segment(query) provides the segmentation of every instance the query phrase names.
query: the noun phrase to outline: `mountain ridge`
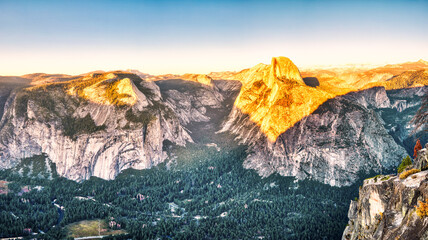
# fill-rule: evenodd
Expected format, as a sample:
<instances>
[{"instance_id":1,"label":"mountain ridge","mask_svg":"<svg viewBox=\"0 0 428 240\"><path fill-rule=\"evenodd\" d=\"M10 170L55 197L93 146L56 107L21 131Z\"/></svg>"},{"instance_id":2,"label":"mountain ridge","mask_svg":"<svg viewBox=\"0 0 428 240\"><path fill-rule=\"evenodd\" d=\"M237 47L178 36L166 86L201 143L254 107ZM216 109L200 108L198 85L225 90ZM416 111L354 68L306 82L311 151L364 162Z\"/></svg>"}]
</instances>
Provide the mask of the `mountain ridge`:
<instances>
[{"instance_id":1,"label":"mountain ridge","mask_svg":"<svg viewBox=\"0 0 428 240\"><path fill-rule=\"evenodd\" d=\"M235 74L228 72L235 80L216 80L208 75L195 74L154 76L135 71L94 72L77 76L36 74L27 76L20 88L8 88L2 108L4 112L0 129L3 134L0 139L2 167L13 166L23 157L46 152L59 167L58 174L78 180L86 179L92 175L110 179L127 167L148 168L168 159L164 141L168 140L174 144L183 145L196 139L205 139L198 131L226 132L233 134L237 140L250 147L244 167L257 170L262 177L278 172L284 176L295 176L300 179L311 178L328 184L340 186L350 184L358 178L358 172L364 169L381 171L382 167L393 167L397 156L405 154L406 131L401 128L407 119L385 125L384 110L403 112L403 117L418 106L418 96L424 93L427 79L425 70L405 72L388 81L399 89L406 86L405 99L400 99L388 93L382 85L389 82L382 81L367 90L361 91L345 87L332 88L330 83L325 84L321 79L308 79L302 76L299 70L290 59L283 57L273 58L270 65L260 64ZM359 138L355 141L345 134L344 127L353 131ZM344 170L346 163L364 157L349 170ZM106 154L100 141L107 141L111 150ZM379 149L371 152L366 149L375 141ZM336 170L338 174L326 174L328 166ZM325 132L323 139L312 137L318 132ZM57 143L45 140L44 136L55 137ZM130 148L120 145L117 141L130 142ZM353 144L357 144L358 150L348 154ZM304 142L312 142L315 147L309 148ZM60 155L54 152L55 147L62 149ZM133 154L127 161L123 156L129 153ZM72 160L74 154L80 155L79 160ZM57 144L67 144L66 149L62 148ZM85 147L85 141L90 142L90 147ZM381 156L390 152L390 158ZM85 127L80 126L84 121L88 121ZM85 160L84 155L94 156ZM35 141L28 136L37 136ZM142 145L137 141L143 138ZM16 119L24 119L23 123Z\"/></svg>"}]
</instances>

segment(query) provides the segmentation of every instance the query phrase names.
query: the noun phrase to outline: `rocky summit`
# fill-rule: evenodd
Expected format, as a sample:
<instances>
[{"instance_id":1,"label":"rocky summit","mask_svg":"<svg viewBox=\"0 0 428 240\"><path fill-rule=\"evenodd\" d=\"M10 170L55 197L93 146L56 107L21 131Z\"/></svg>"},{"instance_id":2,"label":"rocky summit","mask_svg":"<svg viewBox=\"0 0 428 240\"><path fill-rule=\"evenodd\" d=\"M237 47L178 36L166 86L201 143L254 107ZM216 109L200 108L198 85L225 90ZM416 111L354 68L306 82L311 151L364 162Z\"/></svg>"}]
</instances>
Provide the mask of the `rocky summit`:
<instances>
[{"instance_id":1,"label":"rocky summit","mask_svg":"<svg viewBox=\"0 0 428 240\"><path fill-rule=\"evenodd\" d=\"M0 155L2 168L6 168L14 166L23 158L44 153L56 164L57 172L62 176L75 180L88 179L91 175L107 179L112 179L122 170L130 167L138 169L149 168L165 160L166 156L162 149L164 139L179 145L183 145L192 139L180 124L179 120L169 107L164 103L158 86L152 82L142 81L137 75L121 72L98 74L91 74L75 80L47 84L16 90L11 94L6 102L1 124Z\"/></svg>"},{"instance_id":2,"label":"rocky summit","mask_svg":"<svg viewBox=\"0 0 428 240\"><path fill-rule=\"evenodd\" d=\"M73 76L60 74L31 74L18 77L0 77L0 233L0 237L19 237L33 232L37 238L56 239L107 234L119 238L154 239L161 238L194 239L342 239L427 239L427 166L426 149L421 149L412 164L410 157L400 162L406 155L413 156L416 139L427 143L426 124L411 119L423 119L427 104L428 80L424 62L404 64L369 70L338 70L300 71L290 59L276 56L269 64L259 64L239 72L220 72L208 74L170 74L155 76L135 70L103 72L99 71ZM397 167L404 172L397 176L391 174ZM359 198L347 205L356 196L360 184ZM90 227L91 233L80 233ZM362 179L375 174L379 175L369 179Z\"/></svg>"},{"instance_id":3,"label":"rocky summit","mask_svg":"<svg viewBox=\"0 0 428 240\"><path fill-rule=\"evenodd\" d=\"M362 91L355 87L334 87L328 83L308 84L301 80L299 72L287 58L273 58L271 66L260 64L237 74L243 85L232 110L222 130L233 133L239 141L250 146L249 154L244 164L246 168L255 169L264 177L277 173L284 176L295 176L300 179L311 178L335 186L349 185L357 180L359 172L380 171L394 167L406 152L405 145L411 128L410 119L420 105L420 99L427 91L427 80L422 73L415 78L403 78L407 89L398 87L394 88L374 87ZM378 84L393 85L396 78ZM398 106L405 102L407 106L402 109ZM402 132L400 137L394 134L397 130ZM408 73L402 73L402 75L414 76Z\"/></svg>"},{"instance_id":4,"label":"rocky summit","mask_svg":"<svg viewBox=\"0 0 428 240\"><path fill-rule=\"evenodd\" d=\"M343 72L330 70L329 74L336 74L334 79L326 77L322 72L301 72L291 60L285 57L274 57L270 65L262 64L237 72L214 73L210 75L193 74L153 76L135 70L106 72L95 72L78 76L34 74L17 77L2 77L0 91L1 120L0 125L0 168L11 168L19 164L22 159L36 155L45 154L56 166L58 174L74 180L83 180L95 176L105 179L112 179L126 168L145 169L173 159L168 150L169 145L184 146L193 142L217 146L212 137L218 133L230 134L241 144L248 146L247 155L243 164L244 168L255 169L263 178L277 173L283 176L294 176L300 179L311 179L335 186L350 185L358 179L360 173L379 172L394 168L400 159L410 151L413 138L409 136L413 126L410 120L421 105L420 98L427 93L427 74L423 62L413 65L407 63L402 67L387 67L377 70L347 72L343 85L334 83L344 76ZM377 77L378 81L354 80L375 73L384 76L388 73L389 78ZM420 130L415 135L426 140L426 136ZM416 66L414 71L408 66Z\"/></svg>"},{"instance_id":5,"label":"rocky summit","mask_svg":"<svg viewBox=\"0 0 428 240\"><path fill-rule=\"evenodd\" d=\"M261 132L272 142L276 140L278 136L304 117L313 112L317 107L328 99L334 97L333 94L307 86L301 78L299 70L288 58L279 57L272 59L271 65L266 65L260 64L252 68L240 72L237 76L243 84L241 91L235 102L234 109L229 118L229 122L225 124L225 130L231 129L230 125L234 122L239 121L240 114L248 115L250 120L258 125Z\"/></svg>"}]
</instances>

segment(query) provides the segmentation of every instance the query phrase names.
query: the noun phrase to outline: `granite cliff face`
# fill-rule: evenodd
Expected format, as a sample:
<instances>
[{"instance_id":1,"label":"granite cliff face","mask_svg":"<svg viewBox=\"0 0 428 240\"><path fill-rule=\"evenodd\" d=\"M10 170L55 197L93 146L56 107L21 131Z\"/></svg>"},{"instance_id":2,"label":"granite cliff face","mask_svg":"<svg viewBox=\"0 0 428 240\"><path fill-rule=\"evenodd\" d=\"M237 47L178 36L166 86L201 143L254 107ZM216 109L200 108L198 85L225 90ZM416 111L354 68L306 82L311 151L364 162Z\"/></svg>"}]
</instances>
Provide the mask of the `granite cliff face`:
<instances>
[{"instance_id":1,"label":"granite cliff face","mask_svg":"<svg viewBox=\"0 0 428 240\"><path fill-rule=\"evenodd\" d=\"M257 124L261 133L265 135L272 143L276 140L278 136L291 127L305 116L307 116L317 109L317 107L328 99L334 97L333 94L307 86L301 77L297 67L287 58L280 57L272 59L271 65L260 64L250 69L244 70L237 76L241 81L243 85L240 93L235 102L234 107L229 119L225 124L224 130L230 130L232 125L236 126L240 128L240 116L244 114L248 115L250 121Z\"/></svg>"},{"instance_id":2,"label":"granite cliff face","mask_svg":"<svg viewBox=\"0 0 428 240\"><path fill-rule=\"evenodd\" d=\"M18 91L11 95L6 104L5 113L0 124L0 157L1 168L15 166L21 158L44 153L56 164L58 174L74 180L88 179L91 175L107 179L112 179L122 170L130 167L138 169L148 168L161 162L166 158L166 154L162 149L164 139L179 145L185 145L187 141L192 141L191 137L180 124L180 121L170 108L163 103L159 88L152 82L143 81L135 75L119 72L100 74L91 74L77 80L37 86Z\"/></svg>"},{"instance_id":3,"label":"granite cliff face","mask_svg":"<svg viewBox=\"0 0 428 240\"><path fill-rule=\"evenodd\" d=\"M173 79L156 82L143 80L139 77L148 75L117 71L104 73L93 73L78 77L67 78L48 75L35 74L28 77L25 82L17 87L4 85L2 107L5 111L0 123L0 168L9 168L18 165L21 159L35 155L45 154L56 166L58 174L74 180L82 180L94 176L106 179L112 179L121 171L127 168L143 169L155 166L167 158L164 141L183 146L193 141L191 136L194 124L208 125L213 122L220 123L230 110L230 103L226 106L226 101L234 97L239 90L239 82L230 81L226 82L218 81L212 82L208 76L194 75L185 76L181 79Z\"/></svg>"},{"instance_id":4,"label":"granite cliff face","mask_svg":"<svg viewBox=\"0 0 428 240\"><path fill-rule=\"evenodd\" d=\"M350 207L348 212L349 222L343 234L342 240L369 239L407 239L411 240L428 239L428 216L418 216L417 209L421 202L426 202L428 199L428 170L420 172L411 175L404 179L400 179L398 176L390 175L384 176L380 175L370 179L366 179L359 192L359 197L357 201L351 201ZM425 148L424 150L419 152L424 155L426 160L428 153Z\"/></svg>"},{"instance_id":5,"label":"granite cliff face","mask_svg":"<svg viewBox=\"0 0 428 240\"><path fill-rule=\"evenodd\" d=\"M330 89L326 87L310 87L300 80L300 74L288 59L273 60L270 66L261 64L237 74L244 86L235 102L235 106L224 125L222 131L228 131L236 135L238 140L250 146L249 155L244 163L244 167L257 170L262 177L275 173L285 176L295 176L300 179L311 178L335 186L351 185L357 179L359 173L374 170L379 172L396 166L401 158L407 154L404 136L413 127L407 123L420 105L419 97L426 92L426 87L409 90L396 90L389 95L383 86L349 93L350 89ZM397 107L397 93L400 97L400 107ZM407 109L406 114L396 114ZM289 74L277 75L278 72Z\"/></svg>"},{"instance_id":6,"label":"granite cliff face","mask_svg":"<svg viewBox=\"0 0 428 240\"><path fill-rule=\"evenodd\" d=\"M220 109L224 100L223 96L215 86L205 82L201 83L197 82L187 81L179 79L167 80L157 82L161 89L161 91L167 105L172 108L179 118L184 126L192 122L207 122L211 120L207 113L210 109Z\"/></svg>"},{"instance_id":7,"label":"granite cliff face","mask_svg":"<svg viewBox=\"0 0 428 240\"><path fill-rule=\"evenodd\" d=\"M381 117L374 111L344 96L329 100L308 116L304 118L278 137L276 141L272 143L261 133L256 125L247 119L248 117L243 114L239 116L239 127L232 127L231 131L239 136L242 142L250 144L251 151L244 164L246 168L256 169L263 177L276 172L285 176L295 176L300 179L311 178L335 186L351 185L357 179L359 172L369 170L382 171L382 169L395 167L406 151L403 147L396 143L383 126ZM375 105L389 105L384 89L379 89L378 98L379 102L369 102ZM368 99L364 99L364 93L360 93L359 101L366 103Z\"/></svg>"},{"instance_id":8,"label":"granite cliff face","mask_svg":"<svg viewBox=\"0 0 428 240\"><path fill-rule=\"evenodd\" d=\"M168 156L165 147L165 142L183 146L188 142L196 142L213 145L214 133L219 131L233 133L237 140L249 146L248 155L243 167L254 169L263 177L278 173L284 176L295 176L299 179L310 178L336 187L354 183L360 172L379 171L396 166L399 160L409 151L414 140L408 136L413 126L408 123L420 105L420 99L427 91L426 70L404 72L362 91L355 87L337 85L310 77L302 78L300 71L289 58L281 57L273 58L270 65L260 64L240 72L213 73L213 77L206 75L195 74L154 76L136 71L97 72L78 76L35 74L12 78L0 77L0 168L10 168L18 164L22 158L45 153L56 166L58 174L76 180L88 179L91 175L111 180L122 170L130 167L138 169L149 168L166 160ZM420 132L415 135L423 139L427 137Z\"/></svg>"}]
</instances>

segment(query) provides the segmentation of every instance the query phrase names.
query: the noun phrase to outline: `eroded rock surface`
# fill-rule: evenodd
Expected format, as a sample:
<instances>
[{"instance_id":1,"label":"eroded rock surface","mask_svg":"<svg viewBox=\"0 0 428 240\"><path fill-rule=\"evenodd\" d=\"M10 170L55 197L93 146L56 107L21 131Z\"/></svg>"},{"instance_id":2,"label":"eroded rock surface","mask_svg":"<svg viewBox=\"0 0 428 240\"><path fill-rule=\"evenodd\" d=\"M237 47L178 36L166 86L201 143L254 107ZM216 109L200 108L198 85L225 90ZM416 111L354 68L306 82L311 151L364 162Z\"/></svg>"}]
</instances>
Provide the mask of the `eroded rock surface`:
<instances>
[{"instance_id":1,"label":"eroded rock surface","mask_svg":"<svg viewBox=\"0 0 428 240\"><path fill-rule=\"evenodd\" d=\"M19 92L9 97L1 123L0 138L0 163L2 168L10 168L17 164L21 158L44 153L56 164L58 174L74 180L88 179L91 175L106 179L112 179L122 170L131 167L137 169L149 168L165 160L167 156L162 148L164 139L179 145L185 145L187 141L192 141L191 137L181 125L179 119L169 107L163 103L159 89L154 83L143 81L135 75L127 73L111 73L87 75L81 79L62 83L36 86Z\"/></svg>"},{"instance_id":2,"label":"eroded rock surface","mask_svg":"<svg viewBox=\"0 0 428 240\"><path fill-rule=\"evenodd\" d=\"M428 239L428 217L421 217L416 214L416 206L419 201L426 201L428 198L428 170L411 175L405 179L401 179L397 176L379 176L365 180L363 185L360 189L358 201L351 201L350 207L348 212L349 222L343 234L342 240L369 239L377 239L381 240L398 239L407 239L411 240Z\"/></svg>"},{"instance_id":3,"label":"eroded rock surface","mask_svg":"<svg viewBox=\"0 0 428 240\"><path fill-rule=\"evenodd\" d=\"M244 163L245 167L257 170L261 176L265 177L277 172L284 176L295 176L300 179L310 178L335 186L349 185L355 182L360 172L381 171L395 167L408 152L410 140L407 136L413 128L409 122L421 103L420 98L427 91L426 87L386 91L384 87L376 87L339 96L336 90L328 91L324 88L309 87L299 80L299 74L287 59L280 61L273 59L271 65L260 64L237 75L241 80L243 87L227 120L223 125L222 131L227 131L236 135L237 140L250 146L249 155ZM396 107L399 100L401 107ZM281 62L286 62L280 67ZM287 72L284 68L290 68ZM290 75L291 79L286 78Z\"/></svg>"}]
</instances>

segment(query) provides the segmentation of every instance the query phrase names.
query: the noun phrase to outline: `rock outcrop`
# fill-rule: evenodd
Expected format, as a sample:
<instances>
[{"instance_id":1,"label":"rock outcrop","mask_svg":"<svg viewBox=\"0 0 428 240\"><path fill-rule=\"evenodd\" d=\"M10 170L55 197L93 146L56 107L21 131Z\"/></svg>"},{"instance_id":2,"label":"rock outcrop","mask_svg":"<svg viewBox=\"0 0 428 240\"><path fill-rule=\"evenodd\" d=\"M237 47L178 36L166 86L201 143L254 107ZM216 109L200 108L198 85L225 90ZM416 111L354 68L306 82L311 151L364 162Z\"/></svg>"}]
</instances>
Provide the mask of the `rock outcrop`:
<instances>
[{"instance_id":1,"label":"rock outcrop","mask_svg":"<svg viewBox=\"0 0 428 240\"><path fill-rule=\"evenodd\" d=\"M243 86L232 111L222 130L235 134L242 143L250 145L249 154L243 165L247 168L256 169L262 177L275 173L285 176L295 176L300 179L310 178L335 186L349 185L355 182L359 173L374 170L379 172L397 165L399 160L406 155L405 140L389 133L399 128L405 135L411 126L407 127L411 113L415 113L421 102L413 97L415 92L424 93L424 87L409 91L405 89L400 92L402 104L412 107L396 122L396 110L391 110L397 99L389 97L384 87L378 87L354 92L341 96L337 96L338 90L327 91L326 88L310 87L301 81L300 74L288 59L281 60L273 59L271 65L260 64L238 74ZM350 90L344 90L340 93L345 93ZM416 101L417 105L411 105Z\"/></svg>"},{"instance_id":2,"label":"rock outcrop","mask_svg":"<svg viewBox=\"0 0 428 240\"><path fill-rule=\"evenodd\" d=\"M28 88L20 89L5 86L2 104L5 113L0 122L0 168L10 168L16 166L24 158L44 154L55 164L59 175L75 180L83 180L93 176L111 180L121 171L127 168L143 169L153 167L168 158L164 146L164 141L183 146L188 142L193 142L191 135L196 135L193 124L198 123L208 125L221 122L232 108L227 101L239 91L240 83L235 81L221 81L211 82L211 78L197 75L191 80L174 79L155 82L143 80L133 73L117 71L118 72L92 73L77 78L73 77L66 80L56 78L61 76L54 76L43 74L28 75L27 78L36 77L32 87L29 81L24 81Z\"/></svg>"},{"instance_id":3,"label":"rock outcrop","mask_svg":"<svg viewBox=\"0 0 428 240\"><path fill-rule=\"evenodd\" d=\"M401 158L406 155L405 149L394 141L383 126L381 117L374 111L366 108L355 101L348 99L344 96L329 100L310 115L304 118L278 137L273 144L260 132L255 124L240 117L239 127L230 129L244 142L250 144L250 153L244 163L244 167L255 169L264 177L276 172L284 176L295 176L299 179L311 178L335 186L351 185L357 179L359 173L371 170L380 171L396 166Z\"/></svg>"},{"instance_id":4,"label":"rock outcrop","mask_svg":"<svg viewBox=\"0 0 428 240\"><path fill-rule=\"evenodd\" d=\"M224 97L214 85L190 81L187 81L179 79L170 79L156 82L160 87L163 98L168 106L173 109L183 125L187 125L191 122L206 122L210 121L210 117L208 116L208 112L213 109L221 109L223 106Z\"/></svg>"},{"instance_id":5,"label":"rock outcrop","mask_svg":"<svg viewBox=\"0 0 428 240\"><path fill-rule=\"evenodd\" d=\"M361 81L354 81L359 87L376 81L375 87L361 91L350 85L351 80L342 85L334 80L322 81L326 78L302 78L300 71L289 58L281 57L273 58L270 65L260 64L237 73L233 72L213 73L214 77L196 74L154 76L137 71L95 72L78 76L34 74L21 77L22 83L15 86L0 84L0 168L11 168L24 158L45 153L57 167L58 174L76 180L88 179L91 175L111 180L122 170L130 167L138 169L149 168L167 159L164 142L181 145L194 141L211 145L217 131L233 133L237 140L249 146L248 154L243 167L257 170L264 177L277 173L286 176L295 176L299 179L309 178L335 186L349 185L355 182L360 172L380 171L396 166L399 160L411 150L412 137L408 136L413 127L409 121L420 105L420 97L427 93L427 79L423 61L417 64L417 71L410 71L408 66L401 71L375 70L376 74L384 74L380 81L367 79L369 74ZM415 136L425 141L427 136L418 131ZM390 79L384 79L389 74L396 76Z\"/></svg>"},{"instance_id":6,"label":"rock outcrop","mask_svg":"<svg viewBox=\"0 0 428 240\"><path fill-rule=\"evenodd\" d=\"M426 143L425 148L424 148L419 151L417 156L414 160L413 164L414 168L422 170L427 169L428 169L428 143Z\"/></svg>"},{"instance_id":7,"label":"rock outcrop","mask_svg":"<svg viewBox=\"0 0 428 240\"><path fill-rule=\"evenodd\" d=\"M260 130L271 142L275 142L279 135L283 133L304 117L309 115L328 99L336 95L305 85L296 66L287 58L280 57L272 59L272 65L259 64L252 68L243 71L237 76L241 81L243 85L240 93L235 102L234 107L229 119L225 124L224 131L230 130L234 123L242 122L239 118L244 114L249 116L250 121L256 123Z\"/></svg>"},{"instance_id":8,"label":"rock outcrop","mask_svg":"<svg viewBox=\"0 0 428 240\"><path fill-rule=\"evenodd\" d=\"M5 112L0 124L0 163L2 168L12 167L17 164L21 158L44 153L56 164L58 174L74 180L88 179L91 175L106 179L112 179L122 170L130 167L138 169L149 168L163 161L167 156L162 148L164 139L179 145L185 145L187 141L192 141L191 137L181 125L180 121L171 109L163 103L159 88L152 82L142 81L137 75L121 72L88 75L80 79L66 82L37 86L18 91L7 100Z\"/></svg>"},{"instance_id":9,"label":"rock outcrop","mask_svg":"<svg viewBox=\"0 0 428 240\"><path fill-rule=\"evenodd\" d=\"M424 202L428 201L428 170L411 175L404 179L401 179L397 176L387 175L385 176L381 175L365 180L359 192L359 197L357 201L351 201L350 207L348 212L349 222L343 234L342 240L371 239L387 240L392 239L407 239L411 240L428 239L428 216L418 216L417 212L420 202ZM419 152L426 155L426 148L423 152Z\"/></svg>"}]
</instances>

